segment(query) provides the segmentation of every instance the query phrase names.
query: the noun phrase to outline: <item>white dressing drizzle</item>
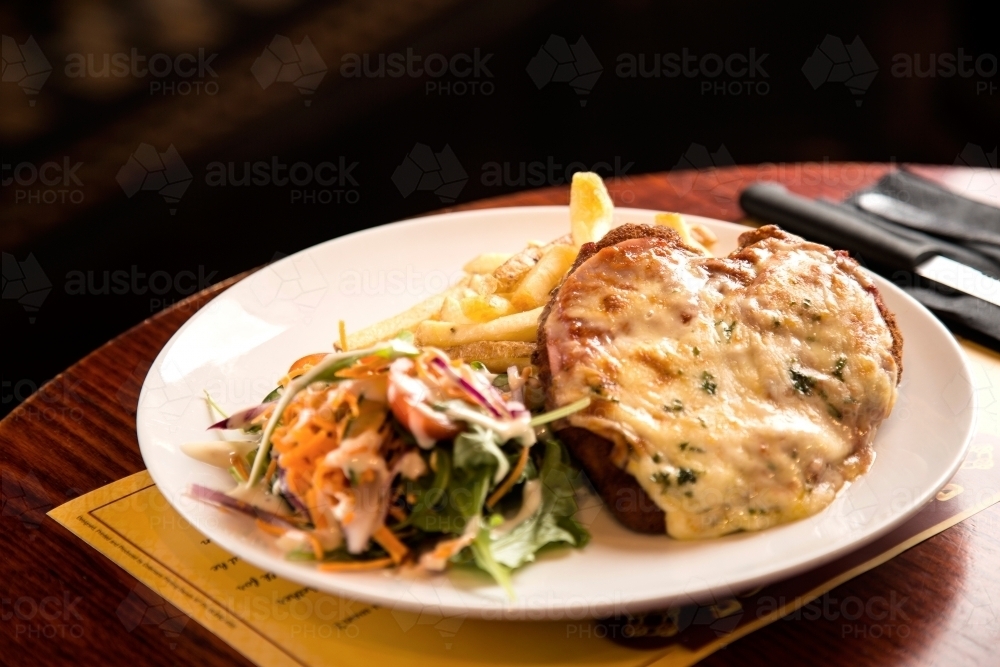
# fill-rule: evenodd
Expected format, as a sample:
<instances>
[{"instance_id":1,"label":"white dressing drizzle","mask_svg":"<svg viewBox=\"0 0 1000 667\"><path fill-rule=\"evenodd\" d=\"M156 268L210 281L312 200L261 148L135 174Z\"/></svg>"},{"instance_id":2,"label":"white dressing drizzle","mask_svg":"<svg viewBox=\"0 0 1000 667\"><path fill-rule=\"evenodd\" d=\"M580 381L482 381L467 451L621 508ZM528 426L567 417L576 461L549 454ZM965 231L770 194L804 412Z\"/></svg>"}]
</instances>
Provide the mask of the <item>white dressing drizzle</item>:
<instances>
[{"instance_id":1,"label":"white dressing drizzle","mask_svg":"<svg viewBox=\"0 0 1000 667\"><path fill-rule=\"evenodd\" d=\"M497 433L501 442L505 442L509 440L517 440L524 446L529 447L537 441L534 429L530 424L531 416L526 410L508 420L498 420L473 409L451 403L446 405L444 412L449 418L479 425Z\"/></svg>"},{"instance_id":2,"label":"white dressing drizzle","mask_svg":"<svg viewBox=\"0 0 1000 667\"><path fill-rule=\"evenodd\" d=\"M427 465L422 457L417 452L411 451L403 455L397 464L397 469L402 476L407 479L414 480L424 475L427 471Z\"/></svg>"},{"instance_id":3,"label":"white dressing drizzle","mask_svg":"<svg viewBox=\"0 0 1000 667\"><path fill-rule=\"evenodd\" d=\"M490 531L491 537L496 539L508 533L525 521L534 516L540 509L542 502L542 491L541 480L534 479L525 482L522 504L517 514Z\"/></svg>"},{"instance_id":4,"label":"white dressing drizzle","mask_svg":"<svg viewBox=\"0 0 1000 667\"><path fill-rule=\"evenodd\" d=\"M288 516L292 515L285 503L277 496L272 494L270 489L264 483L258 483L251 487L246 486L245 483L237 485L226 494L234 499L240 500L260 509L282 516Z\"/></svg>"}]
</instances>

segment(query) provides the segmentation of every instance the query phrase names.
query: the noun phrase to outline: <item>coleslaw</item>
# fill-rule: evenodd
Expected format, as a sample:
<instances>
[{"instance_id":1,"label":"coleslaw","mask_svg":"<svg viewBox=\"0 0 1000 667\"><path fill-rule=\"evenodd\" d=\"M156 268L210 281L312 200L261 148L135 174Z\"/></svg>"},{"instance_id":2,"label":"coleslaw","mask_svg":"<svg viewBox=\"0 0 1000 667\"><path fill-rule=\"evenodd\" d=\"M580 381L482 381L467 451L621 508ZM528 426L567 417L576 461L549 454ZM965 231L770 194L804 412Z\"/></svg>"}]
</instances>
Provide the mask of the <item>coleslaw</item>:
<instances>
[{"instance_id":1,"label":"coleslaw","mask_svg":"<svg viewBox=\"0 0 1000 667\"><path fill-rule=\"evenodd\" d=\"M229 416L208 428L242 432L244 439L185 444L181 450L197 459L229 470L237 484L226 493L194 484L189 494L198 500L252 516L260 530L273 536L275 545L290 559L315 562L320 570L338 572L398 567L439 573L454 564L475 566L487 573L512 594L510 572L534 560L539 550L556 544L582 548L590 535L573 517L577 509L575 493L584 478L570 466L567 452L544 425L585 407L589 400L540 414L543 392L531 366L493 375L481 364L451 359L439 348L416 348L405 334L391 341L363 350L310 355L295 362L277 388L258 405Z\"/></svg>"}]
</instances>

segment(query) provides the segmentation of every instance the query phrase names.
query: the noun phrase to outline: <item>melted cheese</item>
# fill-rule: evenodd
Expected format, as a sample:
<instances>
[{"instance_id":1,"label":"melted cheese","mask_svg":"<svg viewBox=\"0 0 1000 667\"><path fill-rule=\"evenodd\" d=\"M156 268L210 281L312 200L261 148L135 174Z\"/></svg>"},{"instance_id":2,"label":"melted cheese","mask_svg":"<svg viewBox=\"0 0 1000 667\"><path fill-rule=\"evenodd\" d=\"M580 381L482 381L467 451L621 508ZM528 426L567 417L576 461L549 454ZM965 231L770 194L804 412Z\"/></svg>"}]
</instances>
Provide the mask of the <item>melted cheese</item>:
<instances>
[{"instance_id":1,"label":"melted cheese","mask_svg":"<svg viewBox=\"0 0 1000 667\"><path fill-rule=\"evenodd\" d=\"M768 238L727 259L705 258L652 238L633 239L604 249L581 265L561 287L546 323L554 402L561 406L590 395L592 406L567 420L615 442L622 463L667 516L666 532L676 538L711 537L739 530L756 530L812 515L828 506L844 483L867 471L873 459L872 442L877 427L894 406L899 369L891 353L893 338L869 290L871 282L852 261L837 256L829 248L792 238Z\"/></svg>"}]
</instances>

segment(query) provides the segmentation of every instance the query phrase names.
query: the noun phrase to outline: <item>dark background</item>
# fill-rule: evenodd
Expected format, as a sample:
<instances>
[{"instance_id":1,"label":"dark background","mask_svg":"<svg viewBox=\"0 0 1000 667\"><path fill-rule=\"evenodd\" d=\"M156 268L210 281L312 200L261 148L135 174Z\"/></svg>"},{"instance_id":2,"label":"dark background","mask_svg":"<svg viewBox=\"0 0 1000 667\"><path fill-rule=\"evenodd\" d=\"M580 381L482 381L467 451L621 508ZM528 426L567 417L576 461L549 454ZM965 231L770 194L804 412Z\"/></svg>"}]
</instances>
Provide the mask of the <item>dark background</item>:
<instances>
[{"instance_id":1,"label":"dark background","mask_svg":"<svg viewBox=\"0 0 1000 667\"><path fill-rule=\"evenodd\" d=\"M305 0L61 0L5 3L0 10L6 68L0 90L0 132L4 184L0 194L0 246L4 253L2 416L56 373L120 332L204 286L332 237L448 206L452 199L427 190L404 191L392 179L393 173L418 142L439 153L448 145L469 178L454 199L459 203L564 181L570 164L619 166L619 177L675 168L830 160L995 164L1000 111L1000 77L995 70L1000 41L989 3L902 2L778 3L762 7L753 3L448 1L312 2ZM245 162L356 164L341 184L217 186L205 181L213 163L233 164L239 178ZM346 54L366 54L374 66L380 54L407 53L423 56L480 53L486 68L477 75L348 77L340 71ZM620 77L619 55L660 54L685 53L693 56L755 53L762 69L752 78L694 70L691 76ZM143 142L162 154L172 144L192 177L179 201L169 202L154 190L126 194L115 177ZM311 95L282 80L264 87L250 68L277 34L298 45L307 36L328 70ZM859 37L878 73L853 92L843 82L827 80L815 89L802 70L827 35L849 44ZM575 44L582 35L602 69L597 81L577 82L582 92L540 70L541 89L529 75L529 65L553 34ZM170 57L200 51L212 58L204 75L99 76L106 54ZM989 57L968 77L928 68L930 57L961 53ZM33 95L19 87L13 43L29 68L53 70ZM47 185L31 175L48 162L78 164L71 176ZM540 180L518 180L523 163L555 166ZM37 292L36 309L6 284L16 278ZM121 294L101 288L116 270L130 276ZM920 59L920 71L893 70L901 56ZM90 59L94 72L76 77L69 65ZM25 54L28 37L34 38L46 62ZM497 164L510 175L496 184Z\"/></svg>"}]
</instances>

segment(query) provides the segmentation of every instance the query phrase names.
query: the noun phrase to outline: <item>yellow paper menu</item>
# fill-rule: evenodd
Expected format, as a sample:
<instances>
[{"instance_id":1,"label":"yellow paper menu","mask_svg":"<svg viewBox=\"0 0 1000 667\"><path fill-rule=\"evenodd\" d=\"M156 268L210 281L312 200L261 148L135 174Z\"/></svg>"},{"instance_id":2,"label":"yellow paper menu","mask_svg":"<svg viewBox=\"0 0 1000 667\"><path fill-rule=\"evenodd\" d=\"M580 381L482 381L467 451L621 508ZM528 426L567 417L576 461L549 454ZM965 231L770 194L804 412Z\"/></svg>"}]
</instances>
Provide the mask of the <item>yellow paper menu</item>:
<instances>
[{"instance_id":1,"label":"yellow paper menu","mask_svg":"<svg viewBox=\"0 0 1000 667\"><path fill-rule=\"evenodd\" d=\"M831 589L1000 500L1000 421L992 387L1000 385L1000 366L994 354L965 343L976 377L969 379L978 390L990 393L990 402L982 401L977 433L964 465L937 498L899 528L854 552L814 570L726 600L680 608L620 622L564 621L483 621L459 615L443 617L432 607L419 613L371 605L323 593L265 572L220 549L196 530L167 503L145 471L110 484L52 510L49 515L133 575L157 594L261 667L377 664L442 666L487 663L491 665L584 665L681 667L691 665L729 643L804 606Z\"/></svg>"},{"instance_id":2,"label":"yellow paper menu","mask_svg":"<svg viewBox=\"0 0 1000 667\"><path fill-rule=\"evenodd\" d=\"M458 616L441 618L431 609L418 613L379 607L318 592L255 567L217 547L184 520L162 497L147 472L138 473L74 500L50 512L51 516L104 554L158 594L231 645L250 660L264 667L377 664L408 665L457 665L486 662L496 665L648 665L655 655L614 644L599 636L590 622L489 622Z\"/></svg>"}]
</instances>

